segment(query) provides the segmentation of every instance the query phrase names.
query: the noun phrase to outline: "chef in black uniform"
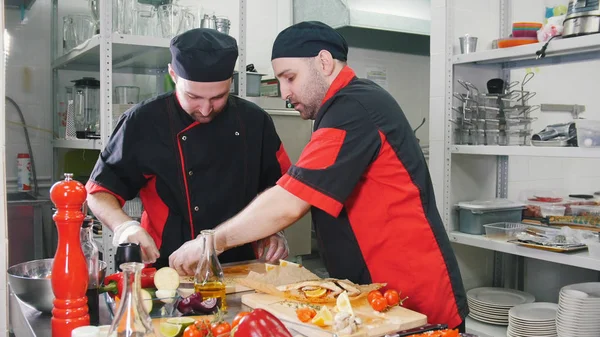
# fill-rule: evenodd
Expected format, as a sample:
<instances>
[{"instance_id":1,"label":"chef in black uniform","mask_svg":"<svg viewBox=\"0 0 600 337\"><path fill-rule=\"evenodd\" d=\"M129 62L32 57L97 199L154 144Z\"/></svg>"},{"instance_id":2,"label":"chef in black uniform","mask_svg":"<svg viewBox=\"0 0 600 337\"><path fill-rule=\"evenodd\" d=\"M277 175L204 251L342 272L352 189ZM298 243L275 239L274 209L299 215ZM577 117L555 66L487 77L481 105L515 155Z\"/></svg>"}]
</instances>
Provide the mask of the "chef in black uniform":
<instances>
[{"instance_id":1,"label":"chef in black uniform","mask_svg":"<svg viewBox=\"0 0 600 337\"><path fill-rule=\"evenodd\" d=\"M100 156L86 185L89 208L100 221L114 232L113 244L132 242L141 244L144 263L153 263L157 267L167 266L170 255L186 242L197 237L201 230L211 229L239 212L264 190L274 185L291 164L269 115L255 104L229 94L238 51L235 39L212 29L193 29L173 38L170 47L172 58L168 71L175 84L175 90L141 102L124 113ZM222 263L246 260L262 257L269 261L287 257L287 244L281 232L267 238L229 250L219 256ZM122 209L124 202L139 195L145 208L140 222L131 219ZM175 266L180 274L194 274L193 266Z\"/></svg>"}]
</instances>

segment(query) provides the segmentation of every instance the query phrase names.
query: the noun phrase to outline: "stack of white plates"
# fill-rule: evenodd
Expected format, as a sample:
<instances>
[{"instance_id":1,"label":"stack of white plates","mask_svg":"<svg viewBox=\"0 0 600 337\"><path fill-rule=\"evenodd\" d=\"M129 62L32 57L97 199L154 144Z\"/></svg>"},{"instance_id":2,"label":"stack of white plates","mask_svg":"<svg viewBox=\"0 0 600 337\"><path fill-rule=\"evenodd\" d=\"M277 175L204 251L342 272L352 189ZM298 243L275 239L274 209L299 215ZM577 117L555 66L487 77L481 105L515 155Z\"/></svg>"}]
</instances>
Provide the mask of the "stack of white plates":
<instances>
[{"instance_id":1,"label":"stack of white plates","mask_svg":"<svg viewBox=\"0 0 600 337\"><path fill-rule=\"evenodd\" d=\"M536 301L533 295L520 291L510 289L487 287L471 289L466 293L470 311L470 316L474 319L486 323L505 326L509 324L509 310L515 306L532 302Z\"/></svg>"},{"instance_id":2,"label":"stack of white plates","mask_svg":"<svg viewBox=\"0 0 600 337\"><path fill-rule=\"evenodd\" d=\"M596 337L600 336L600 282L575 284L563 287L560 292L557 316L557 328L558 336Z\"/></svg>"},{"instance_id":3,"label":"stack of white plates","mask_svg":"<svg viewBox=\"0 0 600 337\"><path fill-rule=\"evenodd\" d=\"M507 337L557 337L556 320L558 305L554 303L537 302L515 306L509 310L509 324L507 332Z\"/></svg>"}]
</instances>

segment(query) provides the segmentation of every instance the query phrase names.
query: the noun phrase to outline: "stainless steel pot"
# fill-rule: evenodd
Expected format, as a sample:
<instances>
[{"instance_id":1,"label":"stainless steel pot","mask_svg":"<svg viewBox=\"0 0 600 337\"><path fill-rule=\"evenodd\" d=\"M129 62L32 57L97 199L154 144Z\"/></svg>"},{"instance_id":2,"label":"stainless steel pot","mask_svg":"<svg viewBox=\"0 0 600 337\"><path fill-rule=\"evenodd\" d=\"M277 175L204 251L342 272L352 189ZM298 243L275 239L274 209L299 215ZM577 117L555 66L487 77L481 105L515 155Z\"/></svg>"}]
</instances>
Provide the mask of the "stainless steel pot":
<instances>
[{"instance_id":1,"label":"stainless steel pot","mask_svg":"<svg viewBox=\"0 0 600 337\"><path fill-rule=\"evenodd\" d=\"M225 34L229 34L230 24L230 20L226 18L216 18L215 23L216 26L216 30L220 32Z\"/></svg>"},{"instance_id":2,"label":"stainless steel pot","mask_svg":"<svg viewBox=\"0 0 600 337\"><path fill-rule=\"evenodd\" d=\"M569 0L569 2L567 15L563 24L564 27L562 36L567 37L591 34L600 32L600 4L596 1Z\"/></svg>"}]
</instances>

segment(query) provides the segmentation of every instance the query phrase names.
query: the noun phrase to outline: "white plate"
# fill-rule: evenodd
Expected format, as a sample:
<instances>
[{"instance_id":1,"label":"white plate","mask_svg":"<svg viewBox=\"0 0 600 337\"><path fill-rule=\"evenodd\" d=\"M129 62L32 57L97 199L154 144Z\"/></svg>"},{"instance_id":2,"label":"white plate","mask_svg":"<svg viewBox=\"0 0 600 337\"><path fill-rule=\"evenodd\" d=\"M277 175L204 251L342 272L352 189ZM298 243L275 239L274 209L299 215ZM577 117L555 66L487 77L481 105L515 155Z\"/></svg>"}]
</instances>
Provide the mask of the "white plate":
<instances>
[{"instance_id":1,"label":"white plate","mask_svg":"<svg viewBox=\"0 0 600 337\"><path fill-rule=\"evenodd\" d=\"M548 330L532 330L526 331L518 329L516 329L509 325L507 332L509 332L514 335L516 335L522 337L546 337L555 336L558 334L557 333L556 329L547 331Z\"/></svg>"},{"instance_id":2,"label":"white plate","mask_svg":"<svg viewBox=\"0 0 600 337\"><path fill-rule=\"evenodd\" d=\"M470 313L469 316L474 319L481 322L496 325L507 326L508 324L508 322L507 321L497 320L488 319L477 315L472 313Z\"/></svg>"},{"instance_id":3,"label":"white plate","mask_svg":"<svg viewBox=\"0 0 600 337\"><path fill-rule=\"evenodd\" d=\"M535 301L535 297L531 294L515 290L502 288L484 287L482 288L478 288L472 289L467 292L467 297L476 302L478 302L496 307L513 307L513 306L527 303L531 303Z\"/></svg>"},{"instance_id":4,"label":"white plate","mask_svg":"<svg viewBox=\"0 0 600 337\"><path fill-rule=\"evenodd\" d=\"M546 323L542 323L534 322L536 323L529 322L525 323L509 319L509 324L518 327L526 329L533 328L546 329L550 329L555 327L556 326L556 322Z\"/></svg>"},{"instance_id":5,"label":"white plate","mask_svg":"<svg viewBox=\"0 0 600 337\"><path fill-rule=\"evenodd\" d=\"M600 300L600 282L587 282L589 283L584 283L574 284L566 286L561 289L561 293L564 290L577 290L586 293L590 299L595 300Z\"/></svg>"},{"instance_id":6,"label":"white plate","mask_svg":"<svg viewBox=\"0 0 600 337\"><path fill-rule=\"evenodd\" d=\"M558 305L554 303L540 302L536 302L532 303L524 304L513 307L509 312L509 316L525 321L537 322L540 321L551 321L555 320L557 313Z\"/></svg>"}]
</instances>

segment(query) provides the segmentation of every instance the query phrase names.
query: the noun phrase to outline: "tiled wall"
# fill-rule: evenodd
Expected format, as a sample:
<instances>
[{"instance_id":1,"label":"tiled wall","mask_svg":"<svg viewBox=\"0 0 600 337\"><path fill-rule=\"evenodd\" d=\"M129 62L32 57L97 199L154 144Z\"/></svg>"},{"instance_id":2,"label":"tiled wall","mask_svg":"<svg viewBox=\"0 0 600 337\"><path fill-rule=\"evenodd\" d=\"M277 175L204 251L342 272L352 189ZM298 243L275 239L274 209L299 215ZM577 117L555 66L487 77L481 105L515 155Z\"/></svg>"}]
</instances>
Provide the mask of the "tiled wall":
<instances>
[{"instance_id":1,"label":"tiled wall","mask_svg":"<svg viewBox=\"0 0 600 337\"><path fill-rule=\"evenodd\" d=\"M445 47L452 48L454 53L459 53L458 37L468 33L478 37L478 50L491 49L491 42L499 36L499 0L432 0L430 99L430 167L436 191L438 206L442 208L443 194L450 192L444 190L444 140L443 135L445 116L444 96L446 88L446 75L450 68L446 67ZM533 188L558 189L568 193L591 193L600 190L600 173L597 169L600 159L571 159L528 157L509 157L509 198L519 198L522 191ZM600 61L585 62L527 69L518 69L511 72L511 80L521 80L526 71L535 71L535 76L527 85L528 90L538 93L529 103L584 104L588 112L585 117L592 119L600 119L600 112L595 83L600 71ZM494 158L455 156L452 173L454 182L450 198L453 202L475 198L492 197L494 193L495 167ZM598 281L598 272L530 259L526 259L526 290L531 292L540 300L556 301L559 288L566 284L584 281ZM491 282L489 266L492 256L490 251L455 246L467 289ZM512 1L511 21L543 21L545 0L529 0L525 1ZM488 79L499 75L496 70L472 71L464 66L457 76L472 81L477 85L483 86ZM533 115L539 119L533 126L534 131L540 131L545 125L569 120L570 114L542 113L538 111ZM445 19L447 3L453 4L452 25ZM448 43L445 39L447 29L451 29L452 39Z\"/></svg>"}]
</instances>

